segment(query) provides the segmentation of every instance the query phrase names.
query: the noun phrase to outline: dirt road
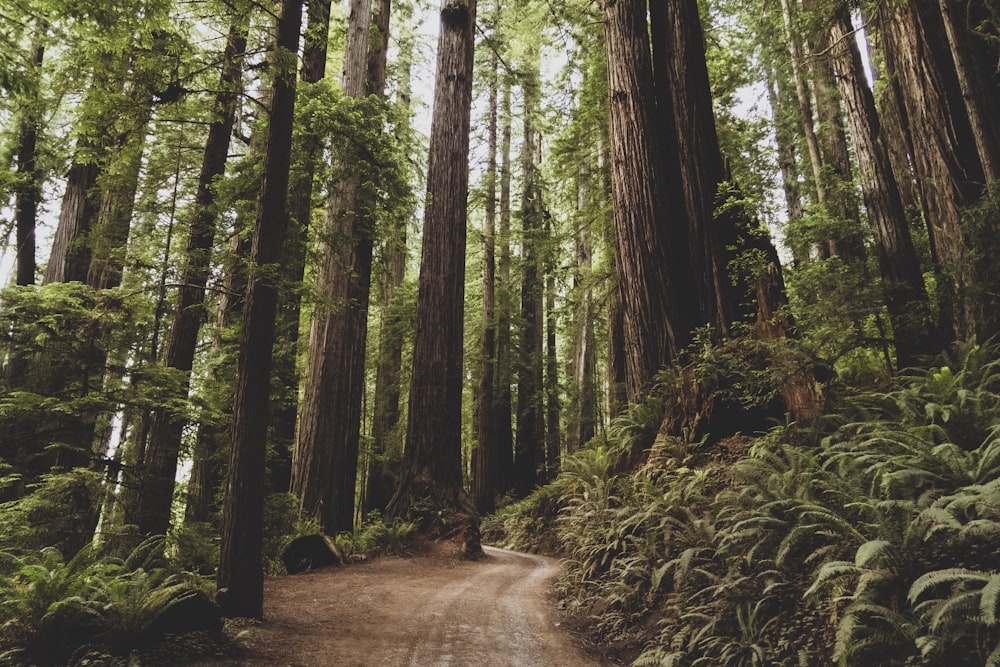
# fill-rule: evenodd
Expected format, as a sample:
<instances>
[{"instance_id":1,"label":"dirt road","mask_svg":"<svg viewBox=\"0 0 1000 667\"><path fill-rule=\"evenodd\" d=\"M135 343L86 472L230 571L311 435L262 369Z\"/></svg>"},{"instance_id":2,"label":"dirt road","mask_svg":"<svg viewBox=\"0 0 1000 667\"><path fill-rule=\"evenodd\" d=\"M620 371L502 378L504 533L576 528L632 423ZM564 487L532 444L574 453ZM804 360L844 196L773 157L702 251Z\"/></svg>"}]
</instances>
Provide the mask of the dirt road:
<instances>
[{"instance_id":1,"label":"dirt road","mask_svg":"<svg viewBox=\"0 0 1000 667\"><path fill-rule=\"evenodd\" d=\"M472 562L439 554L408 559L384 558L365 564L267 580L264 623L252 629L247 658L233 664L275 667L585 667L606 664L582 651L579 641L561 625L548 597L558 566L554 559L485 547L487 558Z\"/></svg>"}]
</instances>

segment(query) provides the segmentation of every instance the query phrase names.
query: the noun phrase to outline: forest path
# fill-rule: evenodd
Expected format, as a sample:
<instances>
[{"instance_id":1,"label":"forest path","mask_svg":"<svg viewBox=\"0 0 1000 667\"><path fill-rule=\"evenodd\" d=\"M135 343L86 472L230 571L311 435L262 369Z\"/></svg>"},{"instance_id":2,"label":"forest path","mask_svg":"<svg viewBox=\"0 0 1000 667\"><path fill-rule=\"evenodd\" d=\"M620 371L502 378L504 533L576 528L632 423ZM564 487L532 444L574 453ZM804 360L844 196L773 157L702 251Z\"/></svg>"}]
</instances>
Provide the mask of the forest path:
<instances>
[{"instance_id":1,"label":"forest path","mask_svg":"<svg viewBox=\"0 0 1000 667\"><path fill-rule=\"evenodd\" d=\"M486 558L470 562L439 551L411 558L383 557L367 563L266 580L264 622L253 628L244 659L207 664L282 667L445 667L585 667L606 664L584 652L579 641L560 622L551 599L551 584L558 571L558 560L484 546Z\"/></svg>"}]
</instances>

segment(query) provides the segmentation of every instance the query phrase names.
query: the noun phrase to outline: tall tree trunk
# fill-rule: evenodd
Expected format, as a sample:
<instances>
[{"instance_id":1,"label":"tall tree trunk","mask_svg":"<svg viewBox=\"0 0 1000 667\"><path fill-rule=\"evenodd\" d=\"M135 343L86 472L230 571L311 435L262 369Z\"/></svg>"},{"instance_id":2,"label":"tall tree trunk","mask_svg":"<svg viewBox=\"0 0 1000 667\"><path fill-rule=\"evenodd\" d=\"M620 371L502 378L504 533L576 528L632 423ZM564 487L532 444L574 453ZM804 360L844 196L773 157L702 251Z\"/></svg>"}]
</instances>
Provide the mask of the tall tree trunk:
<instances>
[{"instance_id":1,"label":"tall tree trunk","mask_svg":"<svg viewBox=\"0 0 1000 667\"><path fill-rule=\"evenodd\" d=\"M685 220L667 225L665 218L671 206L685 210L683 195L669 202L672 181L665 155L670 152L661 141L662 133L672 137L673 123L660 123L662 117L673 118L672 109L657 108L657 101L668 105L670 96L663 92L658 98L654 86L646 4L638 0L610 0L605 7L605 26L610 108L611 165L616 237L616 257L623 311L623 327L629 401L639 401L657 373L686 345L688 335L696 321L692 300L682 287L681 276L691 278Z\"/></svg>"},{"instance_id":2,"label":"tall tree trunk","mask_svg":"<svg viewBox=\"0 0 1000 667\"><path fill-rule=\"evenodd\" d=\"M595 376L596 356L595 344L593 292L590 282L592 271L592 245L590 241L590 222L583 219L582 213L592 193L588 191L583 174L578 172L576 218L577 231L575 239L575 266L573 278L573 289L577 302L574 314L573 335L573 355L570 365L572 379L570 386L574 388L566 438L566 453L573 453L594 437L596 432L597 400Z\"/></svg>"},{"instance_id":3,"label":"tall tree trunk","mask_svg":"<svg viewBox=\"0 0 1000 667\"><path fill-rule=\"evenodd\" d=\"M728 276L724 249L737 247L736 224L724 215L715 216L717 190L725 175L715 124L712 98L697 0L670 0L650 3L650 12L654 81L657 97L657 109L664 113L670 107L674 118L674 134L679 164L676 168L687 213L686 220L667 218L671 226L685 224L691 274L687 281L687 293L694 284L696 303L685 318L677 323L685 341L696 326L710 324L714 335L728 335L730 323L736 319L737 306L745 300L745 287L735 286Z\"/></svg>"},{"instance_id":4,"label":"tall tree trunk","mask_svg":"<svg viewBox=\"0 0 1000 667\"><path fill-rule=\"evenodd\" d=\"M628 407L627 382L623 303L619 280L620 272L617 261L616 230L613 221L606 221L603 231L603 240L609 251L609 276L607 288L608 331L607 346L608 379L607 396L609 417L613 418ZM606 158L604 143L598 139L597 163L601 188L601 196L606 200L611 200L610 166Z\"/></svg>"},{"instance_id":5,"label":"tall tree trunk","mask_svg":"<svg viewBox=\"0 0 1000 667\"><path fill-rule=\"evenodd\" d=\"M512 296L510 271L511 263L511 127L512 123L511 102L511 83L509 75L502 78L502 93L500 101L500 113L499 224L497 239L499 246L496 282L496 317L497 321L496 348L497 359L495 399L496 403L496 444L501 474L499 490L505 493L513 488L515 476L514 461L513 401L511 390L513 369L511 347Z\"/></svg>"},{"instance_id":6,"label":"tall tree trunk","mask_svg":"<svg viewBox=\"0 0 1000 667\"><path fill-rule=\"evenodd\" d=\"M998 117L996 85L990 79L988 72L978 58L974 45L976 37L971 34L962 3L957 0L939 0L939 8L955 68L959 87L986 182L1000 181L1000 130L995 126ZM996 65L994 56L993 70Z\"/></svg>"},{"instance_id":7,"label":"tall tree trunk","mask_svg":"<svg viewBox=\"0 0 1000 667\"><path fill-rule=\"evenodd\" d=\"M790 222L801 219L804 213L800 188L795 146L795 134L788 121L789 116L788 93L788 82L780 80L777 68L768 67L767 72L767 89L769 102L772 112L772 121L775 127L775 139L777 146L778 165L782 178L782 188L785 199L787 219ZM808 254L797 248L792 248L796 263L804 263L808 261Z\"/></svg>"},{"instance_id":8,"label":"tall tree trunk","mask_svg":"<svg viewBox=\"0 0 1000 667\"><path fill-rule=\"evenodd\" d=\"M90 138L82 135L77 141L77 155L70 167L66 181L66 189L62 199L60 213L44 278L43 283L79 281L85 283L90 263L90 251L85 240L92 224L99 198L95 186L100 169L96 161L88 157L85 162L82 156L90 152L95 146Z\"/></svg>"},{"instance_id":9,"label":"tall tree trunk","mask_svg":"<svg viewBox=\"0 0 1000 667\"><path fill-rule=\"evenodd\" d=\"M279 260L288 220L286 209L296 82L294 63L298 46L302 9L301 0L282 0L276 43L280 65L275 73L262 181L251 250L251 265L259 268L248 276L232 420L232 438L222 522L220 562L217 579L223 613L232 616L262 617L263 601L262 543L263 535L263 503L270 376L277 301L276 264Z\"/></svg>"},{"instance_id":10,"label":"tall tree trunk","mask_svg":"<svg viewBox=\"0 0 1000 667\"><path fill-rule=\"evenodd\" d=\"M547 254L550 258L547 262L545 300L546 336L545 397L546 419L545 442L545 482L553 480L560 471L561 441L561 408L559 391L558 362L556 345L557 341L555 301L555 289L554 262L550 260L554 250L550 248Z\"/></svg>"},{"instance_id":11,"label":"tall tree trunk","mask_svg":"<svg viewBox=\"0 0 1000 667\"><path fill-rule=\"evenodd\" d=\"M199 423L192 455L192 468L188 486L188 496L185 513L185 522L207 522L216 518L217 492L224 480L224 471L229 452L225 429L216 424L203 420ZM231 340L228 332L235 321L242 318L243 300L247 277L246 257L249 253L249 241L237 230L230 236L229 251L230 262L223 281L223 289L220 293L209 355L209 359L226 359L225 350L233 347L238 341ZM235 386L234 374L230 364L223 362L209 363L206 386L229 389ZM231 400L222 399L226 414L232 414ZM255 152L258 147L252 146L251 153Z\"/></svg>"},{"instance_id":12,"label":"tall tree trunk","mask_svg":"<svg viewBox=\"0 0 1000 667\"><path fill-rule=\"evenodd\" d=\"M845 258L863 260L865 255L863 243L860 212L854 188L853 175L840 101L829 59L816 57L811 60L817 112L820 121L819 136L824 162L828 168L823 175L824 189L827 194L827 212L831 218L843 222L836 228L842 232L829 240L829 254ZM825 51L826 43L822 41L814 51Z\"/></svg>"},{"instance_id":13,"label":"tall tree trunk","mask_svg":"<svg viewBox=\"0 0 1000 667\"><path fill-rule=\"evenodd\" d=\"M521 316L520 355L517 376L517 421L515 451L516 489L519 496L525 497L538 482L545 465L543 358L544 326L544 280L542 269L543 220L545 213L543 207L539 168L541 140L536 125L540 113L539 50L537 46L528 49L523 82L524 110L522 156L523 189L521 210L522 226Z\"/></svg>"},{"instance_id":14,"label":"tall tree trunk","mask_svg":"<svg viewBox=\"0 0 1000 667\"><path fill-rule=\"evenodd\" d=\"M17 153L18 179L16 190L15 218L17 251L16 260L16 285L30 285L35 283L36 261L36 225L37 211L41 196L41 177L38 171L36 158L41 109L39 108L40 96L35 91L24 104L19 125ZM39 43L33 46L33 76L40 78L44 55L44 46Z\"/></svg>"},{"instance_id":15,"label":"tall tree trunk","mask_svg":"<svg viewBox=\"0 0 1000 667\"><path fill-rule=\"evenodd\" d=\"M846 8L841 8L834 17L830 26L834 68L840 88L857 154L864 199L875 238L887 307L893 327L898 362L901 368L915 362L917 355L935 352L930 310L921 272L918 265L896 182L883 141L872 94L865 81L859 53L853 38L853 28Z\"/></svg>"},{"instance_id":16,"label":"tall tree trunk","mask_svg":"<svg viewBox=\"0 0 1000 667\"><path fill-rule=\"evenodd\" d=\"M977 141L962 102L962 91L947 42L938 3L923 0L899 5L882 20L887 66L897 79L914 146L913 163L922 197L934 254L945 282L941 291L943 301L950 305L953 318L953 336L961 340L988 333L986 323L996 306L996 300L978 292L982 286L974 251L962 225L962 209L976 201L985 177L976 149Z\"/></svg>"},{"instance_id":17,"label":"tall tree trunk","mask_svg":"<svg viewBox=\"0 0 1000 667\"><path fill-rule=\"evenodd\" d=\"M216 233L218 217L215 208L217 180L224 174L236 112L239 87L247 41L247 20L245 16L234 16L230 27L224 52L218 92L214 101L213 116L205 146L181 277L165 351L164 366L182 371L183 379L174 399L182 401L187 398L197 342L204 317L205 289L211 269L211 255ZM140 534L165 534L169 526L176 471L185 420L183 416L164 408L154 410L148 444L145 450L141 478L144 492L137 497L136 520Z\"/></svg>"},{"instance_id":18,"label":"tall tree trunk","mask_svg":"<svg viewBox=\"0 0 1000 667\"><path fill-rule=\"evenodd\" d=\"M134 95L136 106L134 110L135 115L128 118L129 126L120 132L113 143L107 169L96 179L100 192L100 203L90 237L91 256L86 282L96 289L106 289L116 287L121 283L126 248L134 212L135 197L138 189L149 119L152 113L152 98L142 91L136 91Z\"/></svg>"},{"instance_id":19,"label":"tall tree trunk","mask_svg":"<svg viewBox=\"0 0 1000 667\"><path fill-rule=\"evenodd\" d=\"M278 318L276 339L281 342L275 349L275 379L272 397L274 414L271 437L273 452L269 466L269 485L272 492L290 491L292 461L299 407L300 372L298 364L302 292L306 264L307 244L313 209L313 183L321 152L320 141L310 126L311 119L306 119L303 129L305 137L294 157L296 165L289 184L290 222L283 251L282 271L283 287L279 295ZM331 0L309 0L306 4L308 21L303 37L303 50L300 81L307 86L325 79L328 49Z\"/></svg>"},{"instance_id":20,"label":"tall tree trunk","mask_svg":"<svg viewBox=\"0 0 1000 667\"><path fill-rule=\"evenodd\" d=\"M795 17L792 8L792 0L781 0L783 23L791 61L791 66L804 136L806 140L813 176L817 202L823 204L826 198L822 175L822 158L815 129L811 98L805 74L802 70L805 60L801 44L794 28Z\"/></svg>"},{"instance_id":21,"label":"tall tree trunk","mask_svg":"<svg viewBox=\"0 0 1000 667\"><path fill-rule=\"evenodd\" d=\"M497 440L497 412L495 395L497 370L495 294L495 225L497 192L498 78L499 58L493 51L490 62L488 89L489 93L487 156L484 180L483 263L483 295L482 312L483 330L480 346L482 360L476 414L477 451L475 459L474 482L473 488L477 508L481 514L490 514L495 508L495 498L500 486L500 459Z\"/></svg>"},{"instance_id":22,"label":"tall tree trunk","mask_svg":"<svg viewBox=\"0 0 1000 667\"><path fill-rule=\"evenodd\" d=\"M407 229L412 212L408 211L392 222L384 245L387 271L382 287L379 332L379 354L376 369L375 391L371 434L372 454L366 489L365 513L375 510L384 512L395 490L400 459L402 455L401 438L394 438L393 433L397 428L400 414L401 378L405 318L402 311L403 295L400 290L404 281L408 254L407 241ZM412 32L408 30L400 39L399 53L397 57L397 105L403 112L404 119L409 118L411 99L411 72L415 42ZM409 121L405 119L397 129L398 139L403 143L410 132ZM407 27L412 17L412 12L406 11L401 17Z\"/></svg>"},{"instance_id":23,"label":"tall tree trunk","mask_svg":"<svg viewBox=\"0 0 1000 667\"><path fill-rule=\"evenodd\" d=\"M467 213L468 169L476 0L451 0L442 6L428 166L428 180L407 430L407 436L400 485L389 506L390 515L422 519L424 531L464 529L466 554L472 558L481 555L477 514L463 488L461 434L464 277ZM445 524L432 525L432 517L448 514Z\"/></svg>"},{"instance_id":24,"label":"tall tree trunk","mask_svg":"<svg viewBox=\"0 0 1000 667\"><path fill-rule=\"evenodd\" d=\"M312 320L306 382L300 420L299 441L293 466L292 487L307 514L318 519L327 534L353 529L354 523L363 391L365 384L365 359L376 203L367 200L360 187L364 178L375 178L374 174L361 175L341 157L336 159L341 172L331 190L326 209L326 228L319 280L322 299ZM372 13L371 0L353 0L342 80L343 94L348 97L363 98L371 89L383 93L384 81L369 82L369 37Z\"/></svg>"}]
</instances>

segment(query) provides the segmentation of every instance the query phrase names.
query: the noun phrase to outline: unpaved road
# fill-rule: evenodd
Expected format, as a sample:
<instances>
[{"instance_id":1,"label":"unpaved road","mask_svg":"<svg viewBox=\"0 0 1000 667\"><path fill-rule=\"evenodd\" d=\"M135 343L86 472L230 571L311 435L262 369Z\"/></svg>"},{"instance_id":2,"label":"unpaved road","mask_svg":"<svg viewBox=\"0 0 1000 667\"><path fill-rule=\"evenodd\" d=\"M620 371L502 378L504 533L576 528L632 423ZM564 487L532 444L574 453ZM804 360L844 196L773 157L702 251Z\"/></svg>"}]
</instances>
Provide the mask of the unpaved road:
<instances>
[{"instance_id":1,"label":"unpaved road","mask_svg":"<svg viewBox=\"0 0 1000 667\"><path fill-rule=\"evenodd\" d=\"M554 559L485 547L487 558L471 562L438 553L414 558L382 558L369 563L267 580L264 623L252 629L245 659L220 664L277 667L447 667L585 667L606 664L583 651L580 640L563 627L548 595L559 564Z\"/></svg>"}]
</instances>

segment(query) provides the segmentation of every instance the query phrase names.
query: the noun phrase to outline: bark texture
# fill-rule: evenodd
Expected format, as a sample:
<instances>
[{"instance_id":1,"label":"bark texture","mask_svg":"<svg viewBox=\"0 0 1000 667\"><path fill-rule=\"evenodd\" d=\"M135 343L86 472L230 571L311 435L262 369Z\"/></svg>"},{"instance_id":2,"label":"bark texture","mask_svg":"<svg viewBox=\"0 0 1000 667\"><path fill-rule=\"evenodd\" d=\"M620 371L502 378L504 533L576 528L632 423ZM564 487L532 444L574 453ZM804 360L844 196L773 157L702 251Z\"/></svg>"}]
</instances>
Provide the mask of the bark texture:
<instances>
[{"instance_id":1,"label":"bark texture","mask_svg":"<svg viewBox=\"0 0 1000 667\"><path fill-rule=\"evenodd\" d=\"M362 188L362 179L377 178L377 174L362 174L341 156L335 159L340 172L332 185L325 212L324 246L319 275L319 287L322 298L311 324L307 374L300 420L298 446L293 464L292 487L308 515L318 519L325 532L332 535L354 527L362 401L364 389L368 315L375 225L375 205ZM385 80L369 82L369 36L372 14L372 0L352 0L341 88L345 96L362 99L371 89L382 93ZM384 76L385 68L377 69Z\"/></svg>"},{"instance_id":2,"label":"bark texture","mask_svg":"<svg viewBox=\"0 0 1000 667\"><path fill-rule=\"evenodd\" d=\"M933 352L935 347L929 306L921 272L915 254L899 192L882 136L872 94L865 81L859 53L853 37L853 27L845 7L834 15L830 28L835 69L857 154L864 199L875 238L885 298L893 328L898 362L901 367L909 365L920 355Z\"/></svg>"},{"instance_id":3,"label":"bark texture","mask_svg":"<svg viewBox=\"0 0 1000 667\"><path fill-rule=\"evenodd\" d=\"M497 436L497 408L495 396L497 371L495 292L496 205L497 193L498 81L499 60L495 52L491 57L489 75L489 103L487 127L487 149L486 172L484 179L483 262L483 288L482 311L483 330L480 343L481 366L476 417L477 446L474 469L474 494L477 510L483 514L490 514L495 508L495 500L501 476Z\"/></svg>"},{"instance_id":4,"label":"bark texture","mask_svg":"<svg viewBox=\"0 0 1000 667\"><path fill-rule=\"evenodd\" d=\"M426 531L463 530L467 554L473 557L481 555L477 515L462 486L461 423L464 281L467 210L469 141L476 0L452 0L442 6L428 166L428 179L422 251L406 441L400 484L389 506L391 515L420 518ZM433 518L441 513L449 517L446 524L436 523Z\"/></svg>"},{"instance_id":5,"label":"bark texture","mask_svg":"<svg viewBox=\"0 0 1000 667\"><path fill-rule=\"evenodd\" d=\"M276 264L279 260L288 220L286 209L295 100L295 57L298 47L302 8L300 0L283 0L277 26L278 67L273 86L267 144L264 157L263 174L251 249L251 263L256 269L248 276L231 428L232 438L222 523L220 561L217 578L223 613L232 616L262 617L263 597L262 545L263 531L263 501L270 378L277 300Z\"/></svg>"}]
</instances>

